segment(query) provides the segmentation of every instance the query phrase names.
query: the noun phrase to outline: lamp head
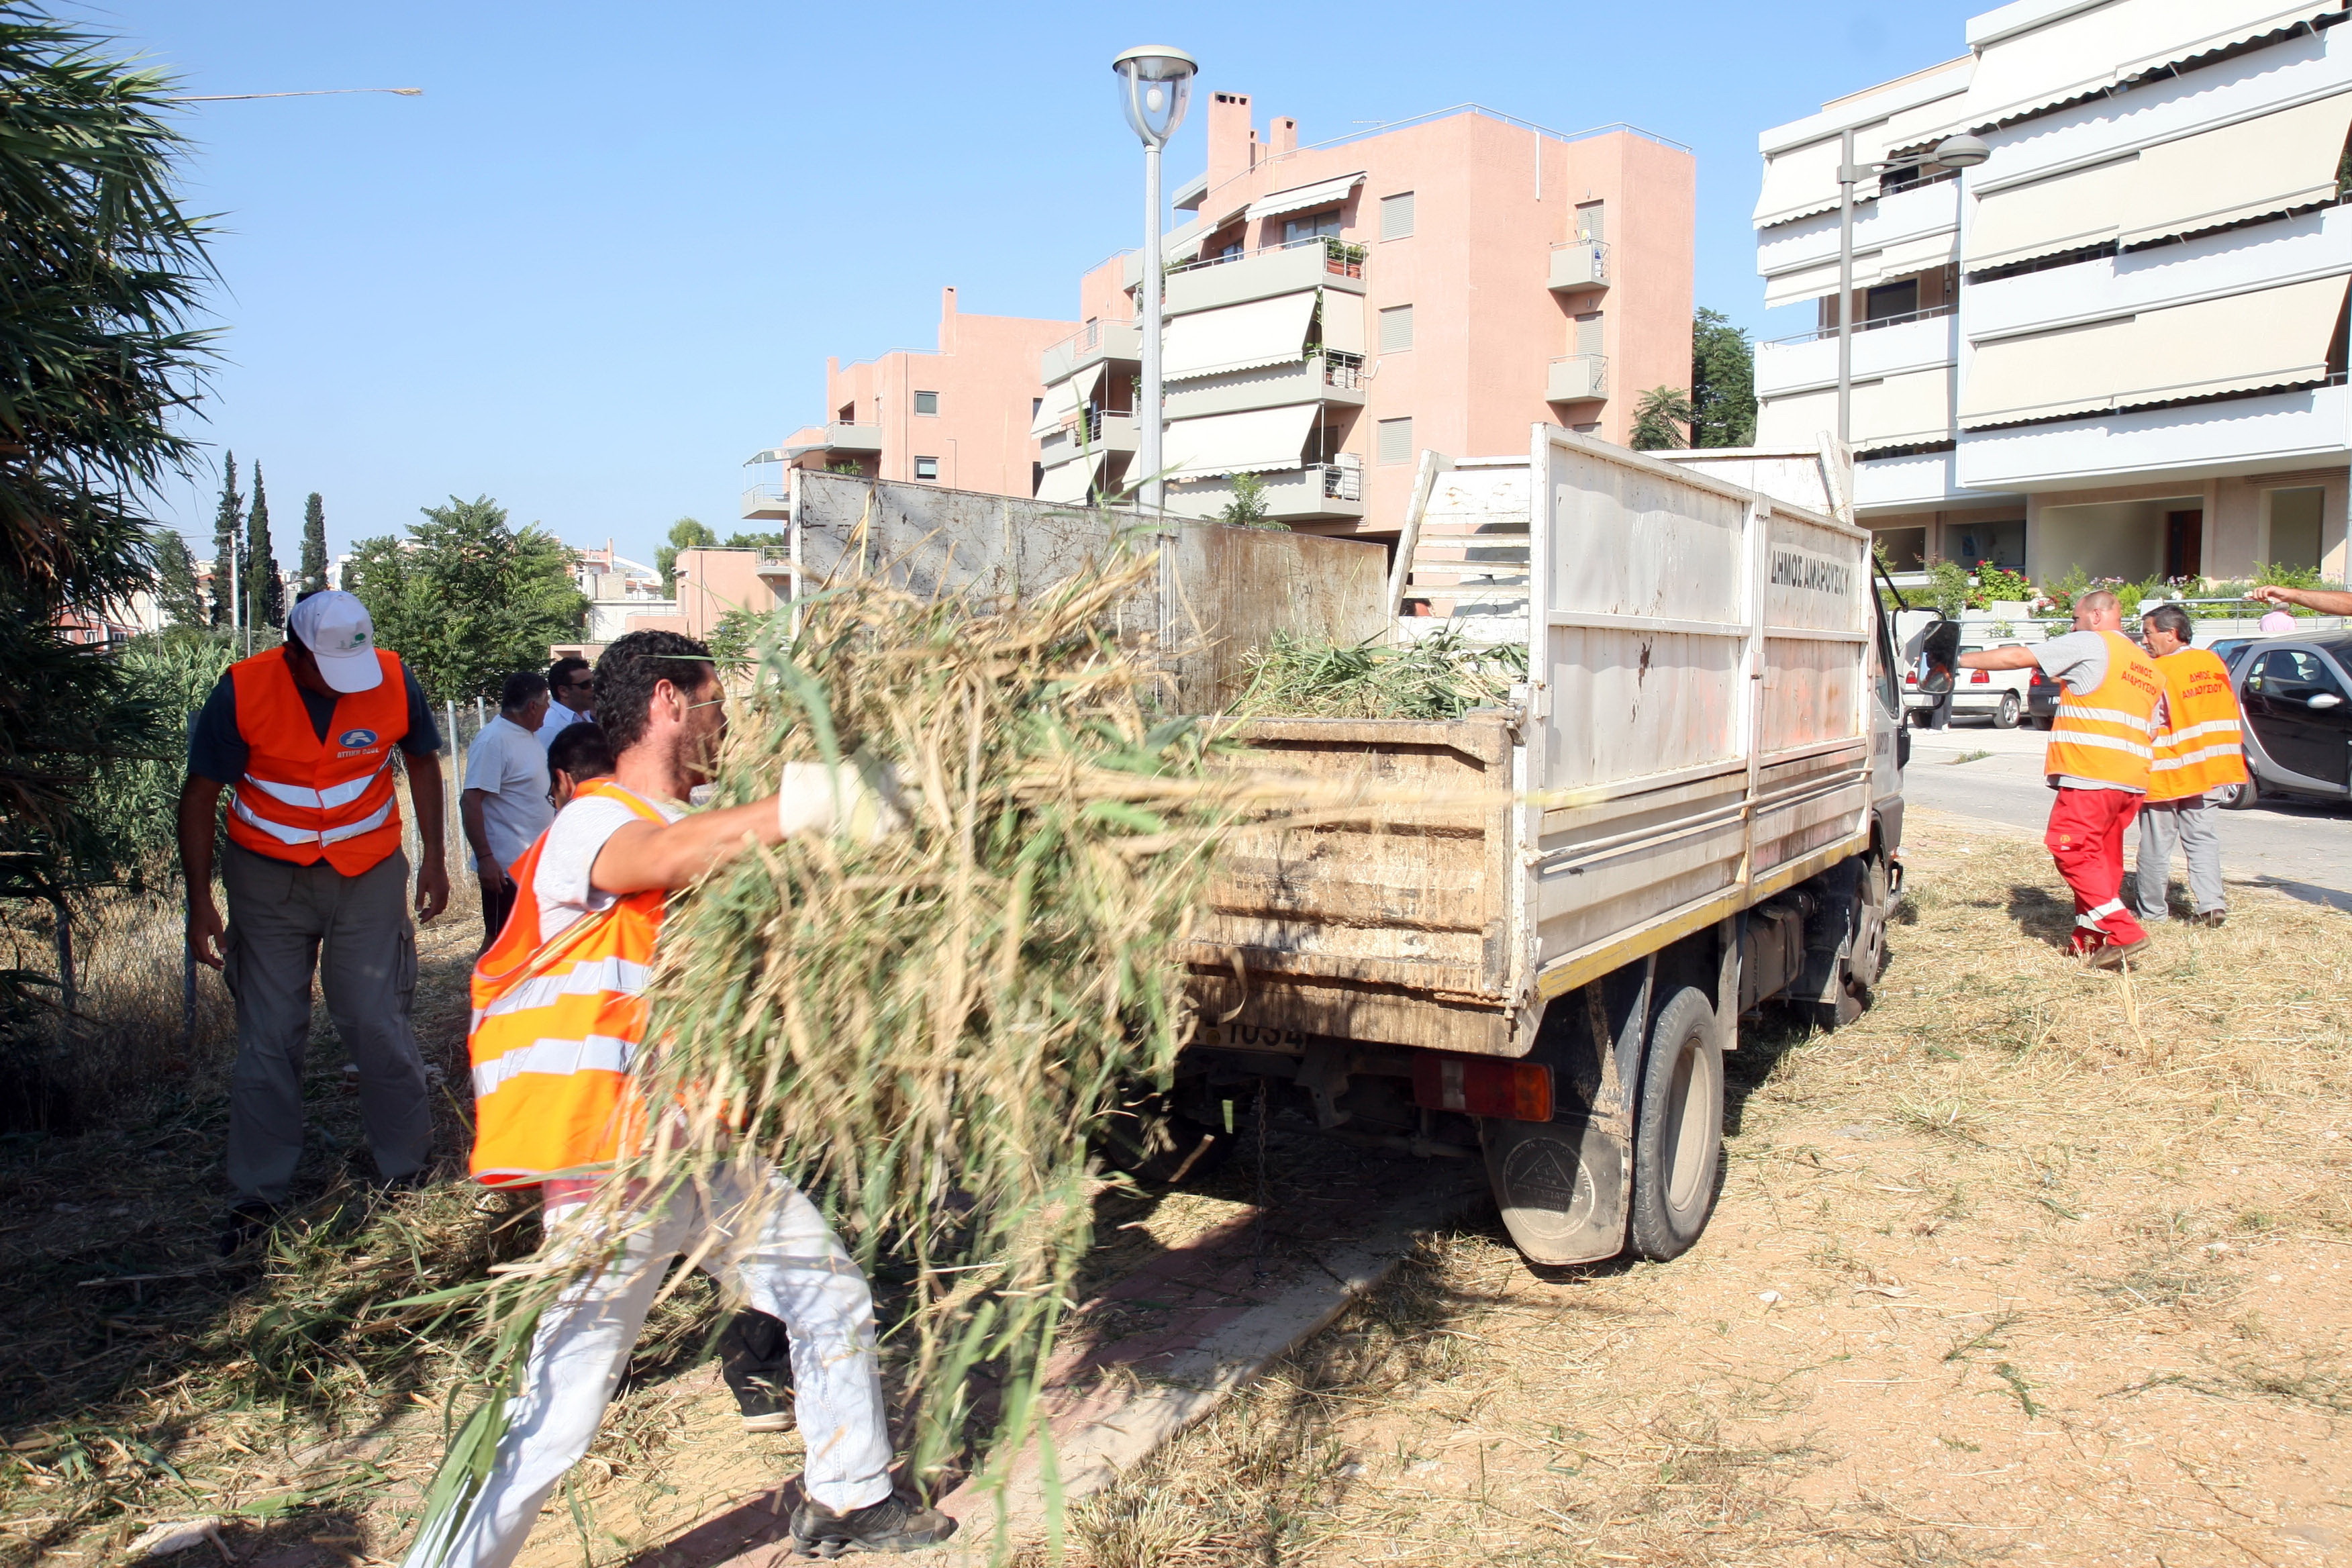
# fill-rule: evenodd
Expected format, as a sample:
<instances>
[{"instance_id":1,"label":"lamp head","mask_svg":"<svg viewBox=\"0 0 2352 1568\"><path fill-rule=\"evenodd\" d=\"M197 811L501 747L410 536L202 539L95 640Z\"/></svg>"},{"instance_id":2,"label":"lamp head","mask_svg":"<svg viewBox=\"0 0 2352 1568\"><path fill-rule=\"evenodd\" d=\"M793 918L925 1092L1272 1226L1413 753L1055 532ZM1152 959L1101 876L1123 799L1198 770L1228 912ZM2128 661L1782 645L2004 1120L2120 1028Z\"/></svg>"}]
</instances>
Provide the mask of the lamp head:
<instances>
[{"instance_id":1,"label":"lamp head","mask_svg":"<svg viewBox=\"0 0 2352 1568\"><path fill-rule=\"evenodd\" d=\"M1956 169L1974 167L1982 164L1990 159L1990 150L1983 139L1964 132L1948 138L1937 145L1933 160L1943 167Z\"/></svg>"},{"instance_id":2,"label":"lamp head","mask_svg":"<svg viewBox=\"0 0 2352 1568\"><path fill-rule=\"evenodd\" d=\"M1121 104L1129 124L1149 148L1164 148L1181 124L1189 102L1190 86L1199 67L1190 53L1168 46L1146 46L1129 49L1116 58L1112 66L1118 77Z\"/></svg>"}]
</instances>

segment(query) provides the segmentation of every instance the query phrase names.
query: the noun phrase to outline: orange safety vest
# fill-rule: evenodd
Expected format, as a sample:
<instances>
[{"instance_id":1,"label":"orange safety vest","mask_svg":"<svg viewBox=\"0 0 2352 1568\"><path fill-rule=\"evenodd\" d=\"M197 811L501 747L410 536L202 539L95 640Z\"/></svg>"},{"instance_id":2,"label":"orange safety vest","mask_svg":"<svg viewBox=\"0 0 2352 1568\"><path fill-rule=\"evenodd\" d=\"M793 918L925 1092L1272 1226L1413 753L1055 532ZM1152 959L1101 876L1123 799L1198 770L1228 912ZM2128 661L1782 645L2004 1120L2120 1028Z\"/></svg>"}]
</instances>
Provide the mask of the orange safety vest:
<instances>
[{"instance_id":1,"label":"orange safety vest","mask_svg":"<svg viewBox=\"0 0 2352 1568\"><path fill-rule=\"evenodd\" d=\"M496 941L483 952L471 976L472 1019L467 1043L478 1106L471 1173L488 1185L530 1185L550 1176L608 1164L636 1142L643 1120L629 1074L646 1028L646 987L667 894L658 889L625 895L542 942L534 879L549 836L543 833L511 869L517 891L512 911ZM604 796L620 800L645 821L666 821L654 805L607 778L581 785L574 797Z\"/></svg>"},{"instance_id":2,"label":"orange safety vest","mask_svg":"<svg viewBox=\"0 0 2352 1568\"><path fill-rule=\"evenodd\" d=\"M2102 631L2109 654L2107 671L2101 686L2084 694L2064 687L2050 733L2045 763L2046 774L2080 776L2143 791L2148 786L2155 711L2164 693L2164 681L2144 651L2116 632Z\"/></svg>"},{"instance_id":3,"label":"orange safety vest","mask_svg":"<svg viewBox=\"0 0 2352 1568\"><path fill-rule=\"evenodd\" d=\"M2153 801L2181 799L2250 779L2242 755L2242 715L2226 664L2208 649L2183 648L2153 661L2166 687L2167 717L2154 740L2148 797Z\"/></svg>"},{"instance_id":4,"label":"orange safety vest","mask_svg":"<svg viewBox=\"0 0 2352 1568\"><path fill-rule=\"evenodd\" d=\"M255 853L303 865L323 858L340 874L351 878L367 871L401 847L401 820L394 795L392 759L395 745L408 731L405 673L396 654L375 649L383 678L373 689L339 696L325 741L320 740L283 647L230 665L239 734L249 751L246 772L236 784L226 827L231 841Z\"/></svg>"}]
</instances>

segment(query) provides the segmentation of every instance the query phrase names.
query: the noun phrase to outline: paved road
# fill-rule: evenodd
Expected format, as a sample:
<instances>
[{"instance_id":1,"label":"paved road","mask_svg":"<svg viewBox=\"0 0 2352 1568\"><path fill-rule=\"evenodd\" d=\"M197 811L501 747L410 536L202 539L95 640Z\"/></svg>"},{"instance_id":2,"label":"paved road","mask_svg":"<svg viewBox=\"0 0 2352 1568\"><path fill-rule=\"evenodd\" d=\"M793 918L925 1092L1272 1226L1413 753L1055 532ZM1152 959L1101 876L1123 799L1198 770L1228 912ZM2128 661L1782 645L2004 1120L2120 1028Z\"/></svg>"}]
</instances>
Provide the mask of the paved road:
<instances>
[{"instance_id":1,"label":"paved road","mask_svg":"<svg viewBox=\"0 0 2352 1568\"><path fill-rule=\"evenodd\" d=\"M2047 737L2038 731L1996 731L1987 722L1963 720L1943 731L1913 731L1912 763L1906 775L1906 800L1928 808L2042 834L2051 804L2040 764ZM2309 900L2352 911L2352 810L2341 805L2263 804L2245 811L2218 812L2226 879L2272 887ZM2185 868L2175 866L2174 877L2185 878Z\"/></svg>"}]
</instances>

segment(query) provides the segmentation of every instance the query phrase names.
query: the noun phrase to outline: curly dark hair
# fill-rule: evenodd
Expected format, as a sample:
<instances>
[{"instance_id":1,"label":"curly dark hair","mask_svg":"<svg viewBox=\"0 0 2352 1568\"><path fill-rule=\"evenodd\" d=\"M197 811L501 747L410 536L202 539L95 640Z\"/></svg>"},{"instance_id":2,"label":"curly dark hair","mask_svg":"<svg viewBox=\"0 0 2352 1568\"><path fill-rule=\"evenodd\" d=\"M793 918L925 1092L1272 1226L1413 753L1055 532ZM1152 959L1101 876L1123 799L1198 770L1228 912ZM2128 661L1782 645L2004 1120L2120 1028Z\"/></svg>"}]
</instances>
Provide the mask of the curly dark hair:
<instances>
[{"instance_id":1,"label":"curly dark hair","mask_svg":"<svg viewBox=\"0 0 2352 1568\"><path fill-rule=\"evenodd\" d=\"M656 684L666 679L682 692L698 692L717 679L710 651L705 644L678 633L663 630L639 630L625 635L604 649L595 667L595 716L616 758L641 742L647 728L650 700Z\"/></svg>"}]
</instances>

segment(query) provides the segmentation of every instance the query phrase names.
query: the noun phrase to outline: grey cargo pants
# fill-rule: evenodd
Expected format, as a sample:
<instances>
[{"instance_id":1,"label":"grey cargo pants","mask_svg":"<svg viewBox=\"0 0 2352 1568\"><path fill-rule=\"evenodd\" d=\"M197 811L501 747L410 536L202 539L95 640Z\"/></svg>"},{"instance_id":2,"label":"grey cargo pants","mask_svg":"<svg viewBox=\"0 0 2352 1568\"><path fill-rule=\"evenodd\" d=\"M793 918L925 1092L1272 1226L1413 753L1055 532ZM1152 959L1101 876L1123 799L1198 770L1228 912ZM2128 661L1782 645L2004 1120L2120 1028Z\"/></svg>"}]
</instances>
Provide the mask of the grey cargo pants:
<instances>
[{"instance_id":1,"label":"grey cargo pants","mask_svg":"<svg viewBox=\"0 0 2352 1568\"><path fill-rule=\"evenodd\" d=\"M302 1149L301 1081L311 1016L314 968L331 1016L358 1072L362 1116L379 1173L390 1181L418 1172L430 1152L432 1121L423 1063L409 1023L416 968L415 933L407 908L408 864L399 851L358 877L345 877L325 863L302 867L258 855L230 843L221 868L228 899L224 976L235 1001L240 1049L233 1070L226 1172L236 1199L283 1203Z\"/></svg>"},{"instance_id":2,"label":"grey cargo pants","mask_svg":"<svg viewBox=\"0 0 2352 1568\"><path fill-rule=\"evenodd\" d=\"M2138 818L2138 837L2134 876L2133 904L2143 924L2167 920L2170 868L2176 841L2185 854L2193 913L2200 914L2225 910L2225 898L2212 806L2200 795L2144 805Z\"/></svg>"}]
</instances>

